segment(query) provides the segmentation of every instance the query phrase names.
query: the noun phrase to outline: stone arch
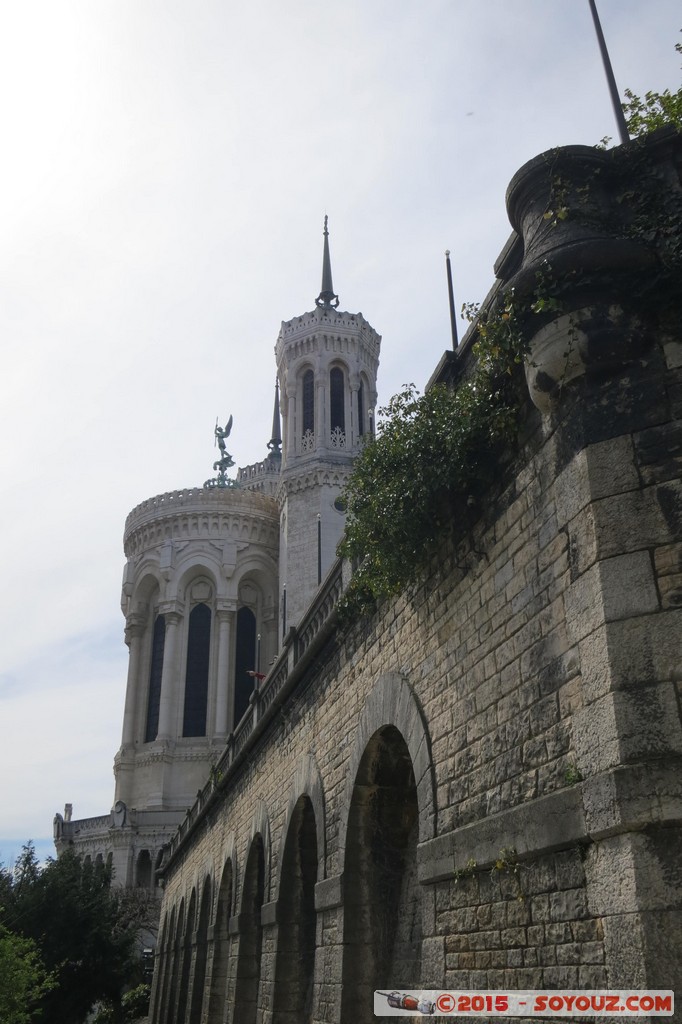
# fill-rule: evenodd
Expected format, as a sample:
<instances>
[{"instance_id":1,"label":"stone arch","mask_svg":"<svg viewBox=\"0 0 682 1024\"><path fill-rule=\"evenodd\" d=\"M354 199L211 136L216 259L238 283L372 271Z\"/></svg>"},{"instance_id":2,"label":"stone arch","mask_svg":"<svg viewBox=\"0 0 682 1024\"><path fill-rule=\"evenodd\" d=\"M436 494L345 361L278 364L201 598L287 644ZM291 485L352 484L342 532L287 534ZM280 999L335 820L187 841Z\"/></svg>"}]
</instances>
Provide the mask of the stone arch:
<instances>
[{"instance_id":1,"label":"stone arch","mask_svg":"<svg viewBox=\"0 0 682 1024\"><path fill-rule=\"evenodd\" d=\"M217 556L203 551L197 551L195 547L190 549L185 558L181 560L177 567L175 577L175 584L176 598L187 604L190 589L194 583L202 578L206 579L213 589L212 601L218 595L221 581L221 566Z\"/></svg>"},{"instance_id":2,"label":"stone arch","mask_svg":"<svg viewBox=\"0 0 682 1024\"><path fill-rule=\"evenodd\" d=\"M179 974L179 986L175 1024L186 1024L186 1017L192 957L192 951L196 917L197 895L196 888L192 888L183 934L179 937L181 945L176 943L176 949L179 954L179 962L175 972Z\"/></svg>"},{"instance_id":3,"label":"stone arch","mask_svg":"<svg viewBox=\"0 0 682 1024\"><path fill-rule=\"evenodd\" d=\"M141 849L137 856L135 868L135 887L150 890L152 887L153 874L151 854L148 849Z\"/></svg>"},{"instance_id":4,"label":"stone arch","mask_svg":"<svg viewBox=\"0 0 682 1024\"><path fill-rule=\"evenodd\" d=\"M233 849L231 849L223 865L217 894L213 933L214 937L214 949L213 962L207 1019L207 1024L223 1024L225 1005L227 994L228 969L230 946L229 923L233 914L236 868Z\"/></svg>"},{"instance_id":5,"label":"stone arch","mask_svg":"<svg viewBox=\"0 0 682 1024\"><path fill-rule=\"evenodd\" d=\"M131 590L129 602L129 611L134 614L146 614L154 600L158 601L163 588L163 583L158 565L158 561L147 558L144 562L135 572L131 585Z\"/></svg>"},{"instance_id":6,"label":"stone arch","mask_svg":"<svg viewBox=\"0 0 682 1024\"><path fill-rule=\"evenodd\" d=\"M179 975L182 964L182 946L185 935L185 902L183 897L180 902L175 928L171 935L172 946L170 951L168 972L169 976L168 997L163 1017L160 1018L160 1024L171 1024L178 1020L177 1012L177 1004Z\"/></svg>"},{"instance_id":7,"label":"stone arch","mask_svg":"<svg viewBox=\"0 0 682 1024\"><path fill-rule=\"evenodd\" d=\"M290 791L284 823L280 837L277 862L280 868L273 882L273 899L279 899L281 892L281 868L286 840L294 811L301 797L305 796L309 798L314 812L318 860L318 868L317 881L321 881L325 875L325 801L322 777L314 757L308 753L297 765Z\"/></svg>"},{"instance_id":8,"label":"stone arch","mask_svg":"<svg viewBox=\"0 0 682 1024\"><path fill-rule=\"evenodd\" d=\"M210 874L206 874L203 884L196 931L195 952L188 1024L201 1024L203 1007L205 1000L205 988L208 951L208 932L211 920L212 900L212 883Z\"/></svg>"},{"instance_id":9,"label":"stone arch","mask_svg":"<svg viewBox=\"0 0 682 1024\"><path fill-rule=\"evenodd\" d=\"M413 761L405 738L394 725L383 725L369 738L353 778L353 787L348 816L344 857L344 901L341 1024L372 1024L372 991L400 986L418 988L421 980L422 890L417 877L417 852L420 812Z\"/></svg>"},{"instance_id":10,"label":"stone arch","mask_svg":"<svg viewBox=\"0 0 682 1024\"><path fill-rule=\"evenodd\" d=\"M234 1005L239 1008L239 1024L257 1024L262 956L262 929L261 914L266 892L265 867L265 844L261 831L254 834L249 845L244 871L239 918L239 951L237 966Z\"/></svg>"},{"instance_id":11,"label":"stone arch","mask_svg":"<svg viewBox=\"0 0 682 1024\"><path fill-rule=\"evenodd\" d=\"M157 986L155 1006L150 1006L150 1015L154 1024L162 1024L166 1022L170 991L170 985L172 974L172 955L175 938L176 916L176 908L172 906L170 913L166 913L166 928L161 932L159 977Z\"/></svg>"},{"instance_id":12,"label":"stone arch","mask_svg":"<svg viewBox=\"0 0 682 1024\"><path fill-rule=\"evenodd\" d=\"M260 835L263 846L264 872L264 900L266 901L270 898L271 888L271 834L267 807L263 799L258 799L254 807L246 850L247 856L255 838ZM242 913L243 890L239 901L240 911ZM244 876L246 871L245 867Z\"/></svg>"},{"instance_id":13,"label":"stone arch","mask_svg":"<svg viewBox=\"0 0 682 1024\"><path fill-rule=\"evenodd\" d=\"M317 918L315 908L315 887L319 870L318 829L314 807L309 796L305 794L298 798L288 819L280 865L280 896L277 904L279 933L275 970L275 983L273 993L273 1024L308 1024L312 1021Z\"/></svg>"},{"instance_id":14,"label":"stone arch","mask_svg":"<svg viewBox=\"0 0 682 1024\"><path fill-rule=\"evenodd\" d=\"M419 841L423 842L436 836L436 812L435 781L431 756L431 745L425 720L412 689L400 673L388 672L379 677L365 702L358 724L353 748L348 765L345 791L339 815L339 849L342 862L344 856L349 813L357 772L371 737L383 727L393 725L404 738L413 765L419 809Z\"/></svg>"}]
</instances>

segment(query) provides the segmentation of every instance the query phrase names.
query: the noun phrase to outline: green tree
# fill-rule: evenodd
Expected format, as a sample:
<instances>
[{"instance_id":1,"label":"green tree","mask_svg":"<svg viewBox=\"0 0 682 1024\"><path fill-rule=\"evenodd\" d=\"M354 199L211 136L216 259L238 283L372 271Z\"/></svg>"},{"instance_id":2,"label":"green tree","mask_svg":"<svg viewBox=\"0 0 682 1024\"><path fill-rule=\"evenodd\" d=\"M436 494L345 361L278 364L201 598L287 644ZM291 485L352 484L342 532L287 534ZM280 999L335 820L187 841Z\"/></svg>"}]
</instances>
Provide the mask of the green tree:
<instances>
[{"instance_id":1,"label":"green tree","mask_svg":"<svg viewBox=\"0 0 682 1024\"><path fill-rule=\"evenodd\" d=\"M54 985L54 979L45 969L37 946L33 941L14 934L0 923L0 1024L29 1024L36 1019L40 1002Z\"/></svg>"},{"instance_id":2,"label":"green tree","mask_svg":"<svg viewBox=\"0 0 682 1024\"><path fill-rule=\"evenodd\" d=\"M81 1024L96 1000L108 1000L113 1004L117 1018L121 1015L121 992L124 985L138 979L137 935L148 917L148 903L137 894L111 886L111 874L106 866L83 863L75 853L68 851L57 860L51 860L41 869L38 864L33 846L28 843L8 879L7 872L0 888L6 927L17 935L34 942L56 985L41 995L42 1024Z\"/></svg>"}]
</instances>

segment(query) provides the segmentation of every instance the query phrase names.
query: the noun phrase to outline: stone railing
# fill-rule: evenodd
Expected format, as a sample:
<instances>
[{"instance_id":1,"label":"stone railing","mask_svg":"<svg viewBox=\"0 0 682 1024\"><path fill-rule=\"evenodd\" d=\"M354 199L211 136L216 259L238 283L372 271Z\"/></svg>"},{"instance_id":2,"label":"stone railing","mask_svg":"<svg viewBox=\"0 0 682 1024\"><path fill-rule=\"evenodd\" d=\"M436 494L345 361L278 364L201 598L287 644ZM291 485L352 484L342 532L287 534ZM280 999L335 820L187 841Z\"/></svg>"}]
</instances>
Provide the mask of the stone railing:
<instances>
[{"instance_id":1,"label":"stone railing","mask_svg":"<svg viewBox=\"0 0 682 1024\"><path fill-rule=\"evenodd\" d=\"M343 573L343 562L337 560L298 627L292 627L287 634L280 654L260 686L255 688L251 696L248 709L228 739L224 753L211 771L207 784L198 792L196 800L177 829L168 846L164 866L173 858L217 791L227 786L227 781L247 758L254 743L278 712L287 702L304 676L309 653L315 650L317 644L324 642L332 625L336 619L336 609L351 573Z\"/></svg>"},{"instance_id":2,"label":"stone railing","mask_svg":"<svg viewBox=\"0 0 682 1024\"><path fill-rule=\"evenodd\" d=\"M238 469L237 476L238 483L247 485L251 482L254 482L264 476L273 476L278 477L281 471L281 459L277 458L269 459L267 458L260 462Z\"/></svg>"},{"instance_id":3,"label":"stone railing","mask_svg":"<svg viewBox=\"0 0 682 1024\"><path fill-rule=\"evenodd\" d=\"M61 815L57 815L55 819L58 824L58 836L55 828L55 837L67 841L72 840L77 836L81 837L102 835L112 827L112 815L110 813L83 819L63 820Z\"/></svg>"}]
</instances>

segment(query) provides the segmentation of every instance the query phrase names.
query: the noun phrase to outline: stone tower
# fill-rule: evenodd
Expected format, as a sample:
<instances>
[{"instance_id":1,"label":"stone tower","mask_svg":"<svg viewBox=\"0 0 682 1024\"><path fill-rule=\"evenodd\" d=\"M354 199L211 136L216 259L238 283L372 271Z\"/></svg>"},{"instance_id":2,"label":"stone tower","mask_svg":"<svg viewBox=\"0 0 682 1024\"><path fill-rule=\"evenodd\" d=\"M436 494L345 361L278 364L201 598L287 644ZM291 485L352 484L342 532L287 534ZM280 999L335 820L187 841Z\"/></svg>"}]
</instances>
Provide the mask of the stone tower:
<instances>
[{"instance_id":1,"label":"stone tower","mask_svg":"<svg viewBox=\"0 0 682 1024\"><path fill-rule=\"evenodd\" d=\"M381 338L361 314L338 311L339 300L333 289L327 221L325 216L322 285L314 310L282 323L275 350L280 388L283 426L283 460L278 495L280 511L280 601L283 632L298 624L314 593L335 559L336 548L343 532L345 519L340 493L366 437L372 434Z\"/></svg>"}]
</instances>

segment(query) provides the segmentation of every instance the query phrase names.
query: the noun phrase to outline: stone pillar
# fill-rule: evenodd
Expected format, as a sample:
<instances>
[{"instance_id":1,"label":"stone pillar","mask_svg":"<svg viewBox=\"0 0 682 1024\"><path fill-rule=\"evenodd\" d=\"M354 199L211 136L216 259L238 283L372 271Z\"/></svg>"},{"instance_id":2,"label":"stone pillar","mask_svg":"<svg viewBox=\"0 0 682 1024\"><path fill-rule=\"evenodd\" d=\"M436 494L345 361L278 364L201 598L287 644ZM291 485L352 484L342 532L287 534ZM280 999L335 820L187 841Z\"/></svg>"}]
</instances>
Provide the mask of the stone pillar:
<instances>
[{"instance_id":1,"label":"stone pillar","mask_svg":"<svg viewBox=\"0 0 682 1024\"><path fill-rule=\"evenodd\" d=\"M132 746L136 737L137 716L136 711L140 687L139 678L142 643L146 621L144 616L133 613L126 618L125 641L129 648L129 658L122 738L122 747Z\"/></svg>"},{"instance_id":2,"label":"stone pillar","mask_svg":"<svg viewBox=\"0 0 682 1024\"><path fill-rule=\"evenodd\" d=\"M285 461L289 460L294 457L298 450L298 446L296 443L296 396L295 385L291 386L287 383L286 394L287 399L286 408L286 421L285 426L286 430L287 448Z\"/></svg>"},{"instance_id":3,"label":"stone pillar","mask_svg":"<svg viewBox=\"0 0 682 1024\"><path fill-rule=\"evenodd\" d=\"M350 396L346 422L346 445L348 451L356 451L360 441L359 426L359 411L358 398L360 383L358 376L353 376L349 383L349 392Z\"/></svg>"},{"instance_id":4,"label":"stone pillar","mask_svg":"<svg viewBox=\"0 0 682 1024\"><path fill-rule=\"evenodd\" d=\"M328 447L329 424L325 415L325 400L326 386L324 378L320 375L316 374L315 381L315 448L318 453Z\"/></svg>"},{"instance_id":5,"label":"stone pillar","mask_svg":"<svg viewBox=\"0 0 682 1024\"><path fill-rule=\"evenodd\" d=\"M218 623L218 648L214 732L216 738L224 739L233 728L234 681L230 672L231 638L234 615L234 608L218 608L216 612L216 619Z\"/></svg>"},{"instance_id":6,"label":"stone pillar","mask_svg":"<svg viewBox=\"0 0 682 1024\"><path fill-rule=\"evenodd\" d=\"M178 668L177 661L177 655L179 644L179 630L182 620L181 611L172 609L160 612L164 614L166 628L160 702L158 740L176 739L175 723L177 711Z\"/></svg>"}]
</instances>

